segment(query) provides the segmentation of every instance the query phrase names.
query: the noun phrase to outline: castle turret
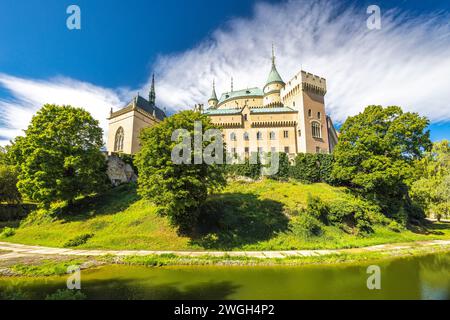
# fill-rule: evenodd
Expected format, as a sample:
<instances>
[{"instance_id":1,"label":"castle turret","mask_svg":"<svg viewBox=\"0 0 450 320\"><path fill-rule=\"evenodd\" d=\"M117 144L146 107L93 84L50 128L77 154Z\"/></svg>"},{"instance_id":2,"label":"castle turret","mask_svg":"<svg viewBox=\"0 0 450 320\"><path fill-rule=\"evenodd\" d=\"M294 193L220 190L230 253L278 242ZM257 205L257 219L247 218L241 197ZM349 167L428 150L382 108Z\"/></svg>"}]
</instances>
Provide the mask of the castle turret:
<instances>
[{"instance_id":1,"label":"castle turret","mask_svg":"<svg viewBox=\"0 0 450 320\"><path fill-rule=\"evenodd\" d=\"M218 101L215 89L215 81L213 81L213 87L211 96L208 101L208 104L211 108L215 108L217 106L218 102Z\"/></svg>"},{"instance_id":2,"label":"castle turret","mask_svg":"<svg viewBox=\"0 0 450 320\"><path fill-rule=\"evenodd\" d=\"M276 66L275 59L274 47L272 45L272 67L265 85L263 89L264 94L263 105L265 106L273 104L281 103L280 90L284 88L285 84L277 70Z\"/></svg>"}]
</instances>

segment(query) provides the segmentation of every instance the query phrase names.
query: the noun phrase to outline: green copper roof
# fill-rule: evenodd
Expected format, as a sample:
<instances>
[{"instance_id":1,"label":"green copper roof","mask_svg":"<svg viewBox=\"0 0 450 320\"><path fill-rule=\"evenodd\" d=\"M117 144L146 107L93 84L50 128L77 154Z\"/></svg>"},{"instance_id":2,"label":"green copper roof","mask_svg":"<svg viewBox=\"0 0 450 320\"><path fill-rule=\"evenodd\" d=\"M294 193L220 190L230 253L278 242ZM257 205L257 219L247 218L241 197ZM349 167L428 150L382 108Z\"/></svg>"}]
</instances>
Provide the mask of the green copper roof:
<instances>
[{"instance_id":1,"label":"green copper roof","mask_svg":"<svg viewBox=\"0 0 450 320\"><path fill-rule=\"evenodd\" d=\"M281 77L276 68L275 63L272 63L272 67L267 80L266 85L275 82L280 82L284 84L284 82Z\"/></svg>"},{"instance_id":2,"label":"green copper roof","mask_svg":"<svg viewBox=\"0 0 450 320\"><path fill-rule=\"evenodd\" d=\"M215 89L215 84L213 81L213 87L211 96L208 101L212 100L216 100L216 101L218 100L217 97Z\"/></svg>"},{"instance_id":3,"label":"green copper roof","mask_svg":"<svg viewBox=\"0 0 450 320\"><path fill-rule=\"evenodd\" d=\"M242 98L248 96L248 97L255 96L261 97L263 96L263 92L260 88L254 87L256 88L251 88L242 90L229 92L223 93L218 103L222 103L228 100L234 99L237 98Z\"/></svg>"},{"instance_id":4,"label":"green copper roof","mask_svg":"<svg viewBox=\"0 0 450 320\"><path fill-rule=\"evenodd\" d=\"M251 109L251 113L276 113L293 112L298 112L288 107L266 107L264 108L253 108Z\"/></svg>"},{"instance_id":5,"label":"green copper roof","mask_svg":"<svg viewBox=\"0 0 450 320\"><path fill-rule=\"evenodd\" d=\"M209 109L205 110L204 114L211 115L225 115L240 114L242 110L241 108L237 109Z\"/></svg>"}]
</instances>

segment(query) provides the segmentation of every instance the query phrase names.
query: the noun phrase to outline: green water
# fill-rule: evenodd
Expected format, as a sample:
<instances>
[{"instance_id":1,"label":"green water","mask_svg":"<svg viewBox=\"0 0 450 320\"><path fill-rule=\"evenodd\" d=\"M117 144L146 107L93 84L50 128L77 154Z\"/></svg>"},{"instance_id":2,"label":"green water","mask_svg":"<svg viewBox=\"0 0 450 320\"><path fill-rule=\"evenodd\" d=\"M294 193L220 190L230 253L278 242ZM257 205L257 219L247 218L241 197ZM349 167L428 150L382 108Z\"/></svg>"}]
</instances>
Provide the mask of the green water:
<instances>
[{"instance_id":1,"label":"green water","mask_svg":"<svg viewBox=\"0 0 450 320\"><path fill-rule=\"evenodd\" d=\"M90 299L450 299L450 253L430 255L423 257L413 257L365 264L284 267L180 267L150 268L146 267L113 265L82 271L81 276L82 292ZM41 278L0 278L0 298L15 298L43 299L48 295L66 287L66 277L45 277ZM367 267L374 264L379 265L381 269L381 290L368 290L366 283L368 276Z\"/></svg>"}]
</instances>

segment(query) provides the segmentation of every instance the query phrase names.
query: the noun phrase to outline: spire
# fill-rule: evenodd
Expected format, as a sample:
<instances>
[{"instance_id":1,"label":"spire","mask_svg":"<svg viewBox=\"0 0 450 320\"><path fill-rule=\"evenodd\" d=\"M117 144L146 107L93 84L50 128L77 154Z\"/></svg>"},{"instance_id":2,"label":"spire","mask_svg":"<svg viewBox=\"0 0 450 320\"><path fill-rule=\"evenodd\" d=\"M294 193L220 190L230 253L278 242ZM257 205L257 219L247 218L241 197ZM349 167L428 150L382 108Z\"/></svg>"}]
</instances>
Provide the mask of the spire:
<instances>
[{"instance_id":1,"label":"spire","mask_svg":"<svg viewBox=\"0 0 450 320\"><path fill-rule=\"evenodd\" d=\"M284 84L284 82L278 72L276 67L275 58L275 54L274 45L272 45L272 65L271 70L269 74L269 76L266 82L266 86L271 83L275 82L279 82Z\"/></svg>"},{"instance_id":2,"label":"spire","mask_svg":"<svg viewBox=\"0 0 450 320\"><path fill-rule=\"evenodd\" d=\"M211 101L212 100L218 101L216 100L218 100L217 97L215 89L215 80L213 80L213 87L211 96L209 100Z\"/></svg>"},{"instance_id":3,"label":"spire","mask_svg":"<svg viewBox=\"0 0 450 320\"><path fill-rule=\"evenodd\" d=\"M155 92L155 77L153 73L152 78L151 88L149 94L149 103L151 106L155 106L156 95Z\"/></svg>"}]
</instances>

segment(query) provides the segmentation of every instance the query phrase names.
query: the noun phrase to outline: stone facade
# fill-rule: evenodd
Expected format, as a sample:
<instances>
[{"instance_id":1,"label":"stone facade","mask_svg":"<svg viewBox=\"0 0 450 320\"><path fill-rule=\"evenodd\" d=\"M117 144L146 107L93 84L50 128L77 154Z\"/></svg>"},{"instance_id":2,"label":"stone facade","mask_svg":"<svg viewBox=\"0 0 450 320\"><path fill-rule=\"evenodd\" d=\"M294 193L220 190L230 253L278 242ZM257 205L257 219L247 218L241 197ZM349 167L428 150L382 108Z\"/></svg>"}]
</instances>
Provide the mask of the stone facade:
<instances>
[{"instance_id":1,"label":"stone facade","mask_svg":"<svg viewBox=\"0 0 450 320\"><path fill-rule=\"evenodd\" d=\"M139 137L142 129L153 126L161 121L166 117L165 112L155 105L155 97L154 78L152 82L152 87L149 94L149 99L147 100L138 95L128 104L123 108L115 112L111 111L109 119L108 117L109 123L107 145L108 154L120 153L133 155L137 153L140 149Z\"/></svg>"}]
</instances>

